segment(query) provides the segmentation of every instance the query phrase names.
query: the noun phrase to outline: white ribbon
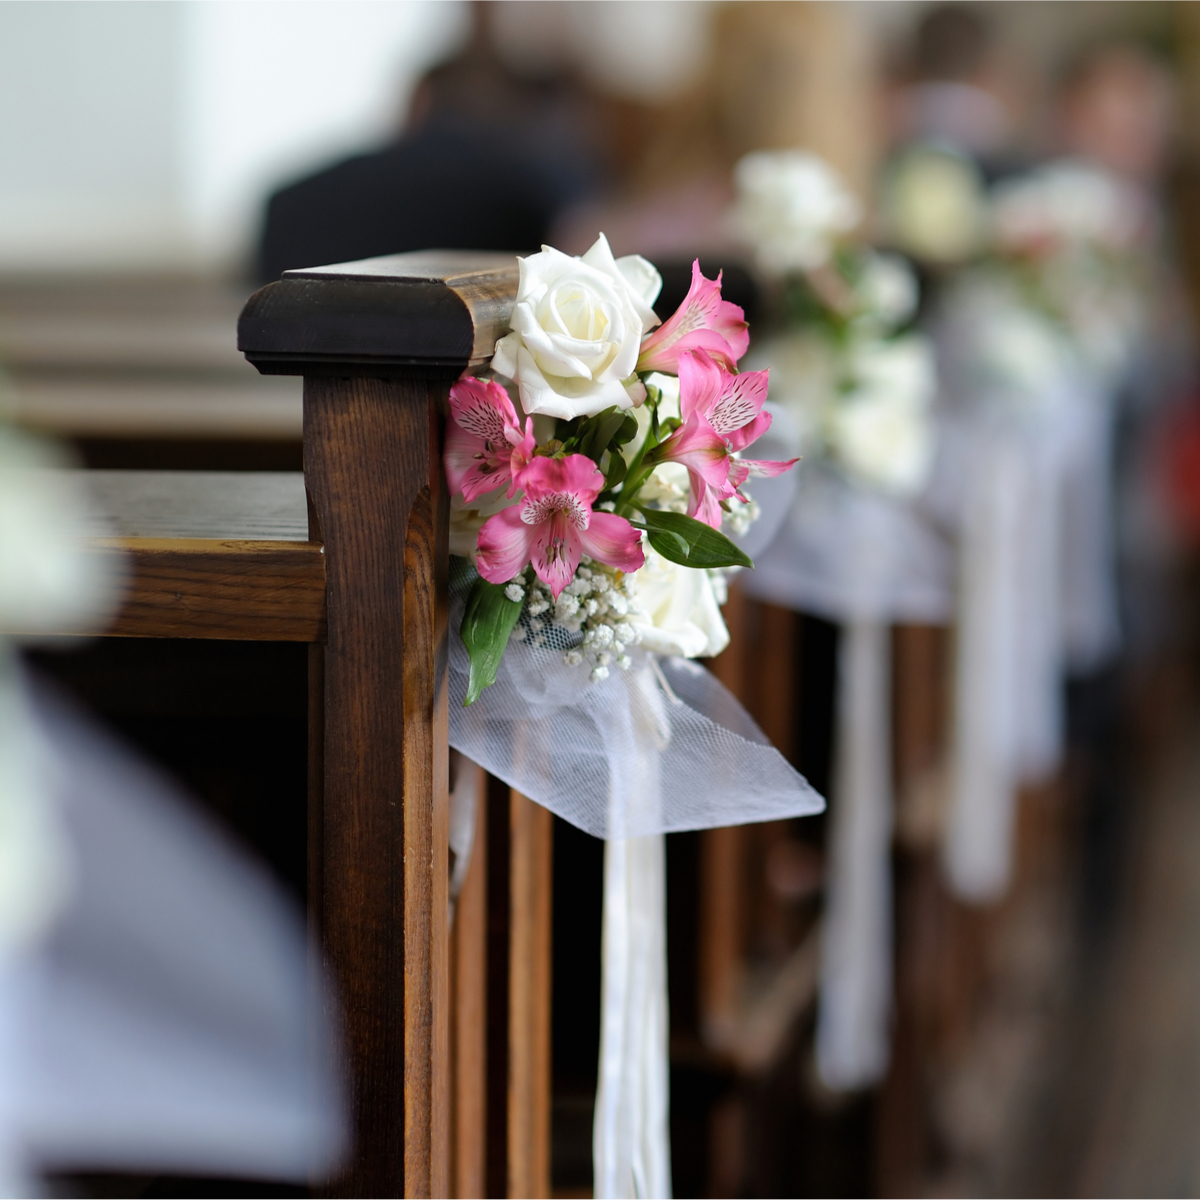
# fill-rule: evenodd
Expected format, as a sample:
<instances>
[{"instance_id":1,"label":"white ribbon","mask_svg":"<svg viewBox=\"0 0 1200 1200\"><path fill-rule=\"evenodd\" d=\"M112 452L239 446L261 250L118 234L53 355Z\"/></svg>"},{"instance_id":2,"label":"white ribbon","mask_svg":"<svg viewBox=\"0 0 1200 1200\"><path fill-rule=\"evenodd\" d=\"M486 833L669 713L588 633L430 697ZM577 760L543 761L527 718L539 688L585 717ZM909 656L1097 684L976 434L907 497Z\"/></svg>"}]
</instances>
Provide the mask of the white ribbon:
<instances>
[{"instance_id":1,"label":"white ribbon","mask_svg":"<svg viewBox=\"0 0 1200 1200\"><path fill-rule=\"evenodd\" d=\"M827 890L816 1039L817 1066L823 1081L833 1089L869 1087L883 1076L889 1059L889 1025L892 1001L892 921L890 851L893 803L891 777L890 628L882 622L857 620L843 625L839 650L839 684Z\"/></svg>"},{"instance_id":2,"label":"white ribbon","mask_svg":"<svg viewBox=\"0 0 1200 1200\"><path fill-rule=\"evenodd\" d=\"M603 906L601 1044L593 1136L594 1194L599 1200L631 1200L635 1197L670 1197L668 1014L666 968L665 851L664 835L606 841Z\"/></svg>"}]
</instances>

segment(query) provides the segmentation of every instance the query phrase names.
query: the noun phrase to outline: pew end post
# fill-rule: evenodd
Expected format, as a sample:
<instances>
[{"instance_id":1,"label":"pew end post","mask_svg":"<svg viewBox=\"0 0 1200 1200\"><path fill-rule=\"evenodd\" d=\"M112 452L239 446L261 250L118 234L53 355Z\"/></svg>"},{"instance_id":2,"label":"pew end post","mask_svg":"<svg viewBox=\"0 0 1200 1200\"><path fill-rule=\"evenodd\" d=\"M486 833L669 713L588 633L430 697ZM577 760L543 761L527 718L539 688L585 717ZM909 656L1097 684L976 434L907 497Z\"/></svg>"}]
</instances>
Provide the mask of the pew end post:
<instances>
[{"instance_id":1,"label":"pew end post","mask_svg":"<svg viewBox=\"0 0 1200 1200\"><path fill-rule=\"evenodd\" d=\"M517 286L517 257L448 251L407 254L287 273L249 298L238 324L238 347L261 373L304 376L304 465L312 541L323 543L326 573L326 637L311 652L309 907L339 994L348 1055L356 1138L352 1162L333 1188L344 1195L447 1195L450 1117L448 878L448 495L440 461L449 386L466 368L484 365L507 324Z\"/></svg>"}]
</instances>

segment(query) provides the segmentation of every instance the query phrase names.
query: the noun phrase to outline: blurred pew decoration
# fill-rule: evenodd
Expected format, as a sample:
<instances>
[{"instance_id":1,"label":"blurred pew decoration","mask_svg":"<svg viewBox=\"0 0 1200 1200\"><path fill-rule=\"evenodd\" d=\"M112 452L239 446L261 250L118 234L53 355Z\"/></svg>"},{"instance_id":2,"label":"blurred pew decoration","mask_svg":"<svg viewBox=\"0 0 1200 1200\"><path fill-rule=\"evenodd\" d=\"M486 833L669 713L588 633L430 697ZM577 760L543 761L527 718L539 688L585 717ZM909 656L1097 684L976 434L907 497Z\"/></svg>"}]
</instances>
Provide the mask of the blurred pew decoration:
<instances>
[{"instance_id":1,"label":"blurred pew decoration","mask_svg":"<svg viewBox=\"0 0 1200 1200\"><path fill-rule=\"evenodd\" d=\"M850 240L862 216L859 204L824 162L803 152L757 153L742 160L735 174L739 194L733 216L775 304L775 329L753 350L754 363L772 368L772 398L805 461L773 540L741 584L747 595L839 624L838 671L817 1051L820 1075L833 1088L858 1088L877 1082L887 1068L891 994L891 843L893 827L891 625L943 623L952 611L951 546L917 511L913 502L927 482L935 453L933 414L936 384L932 344L912 327L918 299L916 279L905 261Z\"/></svg>"},{"instance_id":2,"label":"blurred pew decoration","mask_svg":"<svg viewBox=\"0 0 1200 1200\"><path fill-rule=\"evenodd\" d=\"M127 605L130 563L85 478L57 447L0 424L0 808L4 826L0 942L0 1038L5 1048L2 1086L3 1188L10 1195L30 1194L42 1175L111 1172L262 1178L300 1183L326 1175L344 1154L346 1135L334 1015L319 974L312 974L303 923L290 898L168 780L99 724L27 671L20 649L108 629Z\"/></svg>"}]
</instances>

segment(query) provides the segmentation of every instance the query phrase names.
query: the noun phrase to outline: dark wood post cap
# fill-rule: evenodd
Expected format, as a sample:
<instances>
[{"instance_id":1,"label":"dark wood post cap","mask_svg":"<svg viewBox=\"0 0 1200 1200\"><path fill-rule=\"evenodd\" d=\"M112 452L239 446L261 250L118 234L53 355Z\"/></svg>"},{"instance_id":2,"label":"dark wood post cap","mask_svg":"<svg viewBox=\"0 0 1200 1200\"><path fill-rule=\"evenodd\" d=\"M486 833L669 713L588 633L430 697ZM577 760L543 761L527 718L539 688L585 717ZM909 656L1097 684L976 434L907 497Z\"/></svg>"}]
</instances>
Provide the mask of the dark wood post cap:
<instances>
[{"instance_id":1,"label":"dark wood post cap","mask_svg":"<svg viewBox=\"0 0 1200 1200\"><path fill-rule=\"evenodd\" d=\"M518 282L517 254L435 250L379 257L350 263L287 271L280 280L262 287L247 301L238 322L238 348L261 373L315 376L411 377L416 373L455 377L469 366L483 365L491 356L496 340L507 331Z\"/></svg>"}]
</instances>

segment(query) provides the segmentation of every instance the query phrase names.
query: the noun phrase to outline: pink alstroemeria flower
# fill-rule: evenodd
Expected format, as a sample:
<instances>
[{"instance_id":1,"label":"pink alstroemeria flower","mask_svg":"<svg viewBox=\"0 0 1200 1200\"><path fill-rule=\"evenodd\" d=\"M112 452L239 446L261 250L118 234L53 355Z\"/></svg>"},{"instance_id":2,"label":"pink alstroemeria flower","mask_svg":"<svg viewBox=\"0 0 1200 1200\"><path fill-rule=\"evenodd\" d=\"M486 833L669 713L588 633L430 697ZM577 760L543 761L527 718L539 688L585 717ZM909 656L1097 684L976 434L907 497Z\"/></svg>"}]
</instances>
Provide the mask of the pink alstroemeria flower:
<instances>
[{"instance_id":1,"label":"pink alstroemeria flower","mask_svg":"<svg viewBox=\"0 0 1200 1200\"><path fill-rule=\"evenodd\" d=\"M531 418L527 418L524 433L520 429L517 413L505 389L496 381L464 376L451 387L449 396L452 419L447 430L444 464L451 493L461 491L465 500L470 501L508 482L510 499L516 494L515 473L529 462L535 446Z\"/></svg>"},{"instance_id":2,"label":"pink alstroemeria flower","mask_svg":"<svg viewBox=\"0 0 1200 1200\"><path fill-rule=\"evenodd\" d=\"M742 308L721 298L721 272L715 281L702 276L697 258L693 265L692 282L688 293L678 310L664 323L642 340L637 372L658 371L677 374L680 357L685 351L700 350L706 352L733 371L747 348L749 340L748 328Z\"/></svg>"},{"instance_id":3,"label":"pink alstroemeria flower","mask_svg":"<svg viewBox=\"0 0 1200 1200\"><path fill-rule=\"evenodd\" d=\"M722 522L721 501L731 499L750 476L775 476L789 469L798 459L782 462L747 460L732 457L770 429L771 415L761 410L767 396L768 370L736 374L729 372L703 352L684 352L679 359L680 404L683 424L654 451L656 460L679 462L688 469L690 488L688 514L717 529Z\"/></svg>"},{"instance_id":4,"label":"pink alstroemeria flower","mask_svg":"<svg viewBox=\"0 0 1200 1200\"><path fill-rule=\"evenodd\" d=\"M490 517L479 532L477 567L482 578L497 584L513 580L529 562L556 599L572 579L582 554L631 574L645 564L639 533L623 518L611 513L593 511L592 507L604 484L604 476L589 457L576 454L561 458L537 457L518 473L517 484L526 492L521 502Z\"/></svg>"}]
</instances>

